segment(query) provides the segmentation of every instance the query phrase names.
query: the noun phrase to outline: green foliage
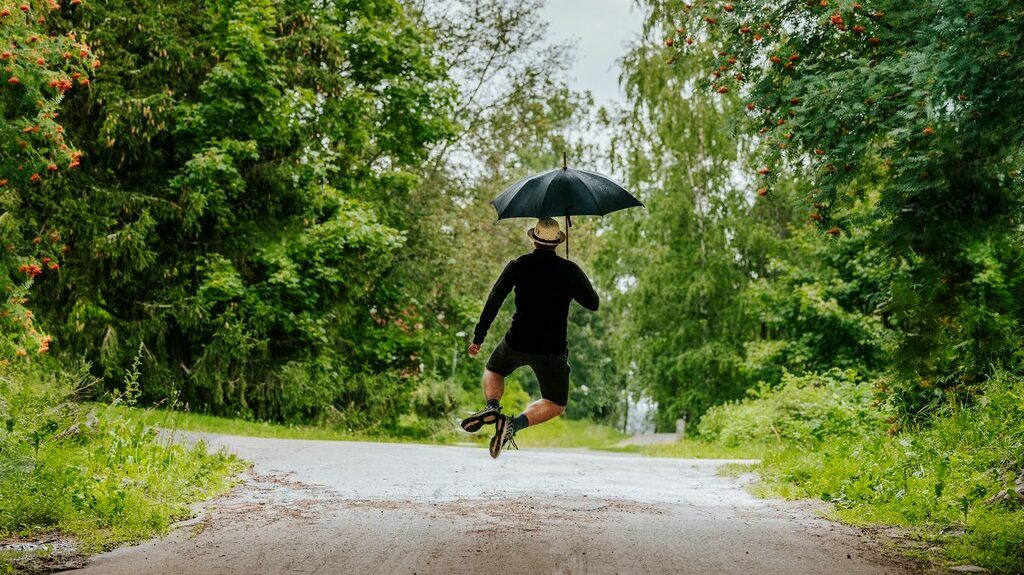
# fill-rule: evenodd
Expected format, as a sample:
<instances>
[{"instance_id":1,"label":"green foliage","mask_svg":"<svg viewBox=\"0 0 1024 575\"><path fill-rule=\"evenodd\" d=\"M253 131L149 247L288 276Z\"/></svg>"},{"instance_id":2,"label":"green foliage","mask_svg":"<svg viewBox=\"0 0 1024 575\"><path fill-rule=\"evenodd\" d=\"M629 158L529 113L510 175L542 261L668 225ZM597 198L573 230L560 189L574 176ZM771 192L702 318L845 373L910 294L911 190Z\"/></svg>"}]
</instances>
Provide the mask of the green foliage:
<instances>
[{"instance_id":1,"label":"green foliage","mask_svg":"<svg viewBox=\"0 0 1024 575\"><path fill-rule=\"evenodd\" d=\"M86 90L92 68L100 64L87 45L72 34L61 36L47 36L44 24L47 15L62 7L57 1L22 2L17 7L5 6L0 21L0 62L3 66L0 78L0 170L0 327L0 362L23 361L27 356L46 352L49 347L49 337L37 330L31 311L25 306L32 280L43 275L54 275L60 267L58 261L66 250L57 231L48 229L31 211L43 182L61 178L64 171L78 167L81 153L66 139L63 125L57 121L59 108L65 93Z\"/></svg>"},{"instance_id":2,"label":"green foliage","mask_svg":"<svg viewBox=\"0 0 1024 575\"><path fill-rule=\"evenodd\" d=\"M795 374L825 371L834 368L857 369L867 373L878 372L889 367L896 335L881 304L886 300L887 262L870 240L872 222L839 237L827 239L810 225L793 223L772 238L770 229L751 233L754 242L761 242L765 262L747 285L743 298L744 304L759 324L759 334L745 343L744 361L741 372L749 382L779 382L785 370ZM860 207L861 214L871 208L868 202ZM777 204L785 200L777 197L771 200Z\"/></svg>"},{"instance_id":3,"label":"green foliage","mask_svg":"<svg viewBox=\"0 0 1024 575\"><path fill-rule=\"evenodd\" d=\"M741 401L722 404L711 408L701 420L698 429L701 436L711 441L732 447L748 443L763 444L775 441L781 444L815 447L822 441L848 441L862 434L874 432L885 427L886 414L877 408L874 386L860 377L856 371L835 369L823 374L810 374L799 376L784 374L778 387L773 388L765 384L748 391L748 397Z\"/></svg>"},{"instance_id":4,"label":"green foliage","mask_svg":"<svg viewBox=\"0 0 1024 575\"><path fill-rule=\"evenodd\" d=\"M862 379L851 371L837 371L817 376L785 376L783 385L775 389L761 388L742 401L713 407L701 422L699 430L710 449L749 445L763 445L762 462L756 469L765 483L758 489L771 496L819 498L834 504L838 517L857 524L885 524L910 527L925 539L942 546L949 561L973 563L1010 574L1024 568L1024 495L1016 495L1024 482L1024 380L1002 373L988 384L985 396L965 405L951 401L925 425L900 428L894 409L880 409L874 400L880 384Z\"/></svg>"},{"instance_id":5,"label":"green foliage","mask_svg":"<svg viewBox=\"0 0 1024 575\"><path fill-rule=\"evenodd\" d=\"M49 36L44 24L47 17L57 15L60 10L75 11L70 0L27 0L15 6L4 5L0 23L0 60L4 68L0 71L0 115L5 120L0 126L0 184L5 201L10 203L31 202L31 190L37 188L41 181L78 165L79 152L66 140L63 126L57 120L60 105L68 91L81 92L88 85L91 70L101 64L85 42L79 41L75 34Z\"/></svg>"},{"instance_id":6,"label":"green foliage","mask_svg":"<svg viewBox=\"0 0 1024 575\"><path fill-rule=\"evenodd\" d=\"M892 437L874 431L857 442L832 441L821 445L816 452L797 453L789 452L767 458L764 467L767 480L791 483L798 494L834 501L844 512L843 517L901 525L922 526L930 536L946 543L948 556L955 561L971 561L1004 572L1016 572L1024 566L1024 509L1020 499L1011 493L1024 467L1021 455L1024 444L1024 386L1020 379L1001 374L989 384L985 397L973 405L961 406L951 402L927 427L906 429ZM963 536L954 534L957 528L965 530Z\"/></svg>"},{"instance_id":7,"label":"green foliage","mask_svg":"<svg viewBox=\"0 0 1024 575\"><path fill-rule=\"evenodd\" d=\"M208 453L202 442L191 446L174 442L173 429L161 437L150 428L120 416L113 407L120 403L133 401L135 378L113 404L84 407L73 402L79 390L94 383L84 368L57 371L37 365L0 368L0 493L0 537L16 535L27 536L58 530L81 539L84 552L96 551L124 541L136 541L167 530L172 521L188 516L190 503L224 491L232 477L242 466L232 455Z\"/></svg>"},{"instance_id":8,"label":"green foliage","mask_svg":"<svg viewBox=\"0 0 1024 575\"><path fill-rule=\"evenodd\" d=\"M742 342L756 332L741 304L741 287L746 282L743 266L737 264L733 222L748 210L744 192L730 177L747 153L748 142L734 137L728 126L717 119L721 103L698 94L682 99L677 94L693 71L687 67L667 68L660 53L640 45L626 56L624 83L633 108L617 120L616 160L624 166L627 186L637 193L648 209L622 215L602 239L604 248L599 261L604 289L612 294L618 333L616 361L630 370L630 385L649 392L659 404L658 422L666 430L684 412L695 418L712 404L743 395L744 383L739 376L743 350ZM739 103L727 100L721 104L728 108ZM648 29L659 24L651 19Z\"/></svg>"},{"instance_id":9,"label":"green foliage","mask_svg":"<svg viewBox=\"0 0 1024 575\"><path fill-rule=\"evenodd\" d=\"M1021 473L1020 335L1022 322L1020 217L1022 137L1012 118L1021 107L1020 6L985 0L887 1L682 2L650 1L644 42L630 51L625 76L631 102L617 156L645 193L653 217L612 231L605 256L606 284L625 287L612 301L624 339L616 344L623 362L636 360L633 380L657 399L664 425L682 408L706 413L697 426L708 449L767 450L761 471L775 493L834 501L843 519L907 525L944 544L949 557L1012 573L1022 568L1022 510L1011 490ZM689 447L670 446L664 453L690 453Z\"/></svg>"},{"instance_id":10,"label":"green foliage","mask_svg":"<svg viewBox=\"0 0 1024 575\"><path fill-rule=\"evenodd\" d=\"M755 138L740 131L727 117L739 113L742 104L732 93L721 96L688 91L716 55L706 49L694 50L685 59L666 63L661 50L638 44L627 57L625 81L633 108L617 124L617 155L650 210L613 227L602 239L601 269L603 283L611 293L617 363L630 366L630 384L650 394L659 404L658 423L669 430L680 413L686 412L694 422L712 405L742 397L745 391L762 383L777 385L785 370L797 375L840 367L872 372L887 367L895 336L881 305L888 297L889 264L869 233L880 226L869 218L876 199L867 194L847 210L863 226L841 235L821 234L806 216L799 178L779 179L771 193L738 176L754 157ZM676 23L656 6L645 25L647 35L660 34L664 27L675 33Z\"/></svg>"},{"instance_id":11,"label":"green foliage","mask_svg":"<svg viewBox=\"0 0 1024 575\"><path fill-rule=\"evenodd\" d=\"M179 388L184 402L210 412L276 420L311 421L363 404L377 386L370 381L377 373L395 384L379 387L398 394L347 418L352 425L395 425L401 409L410 409L418 385L416 349L426 341L417 308L372 307L397 299L385 277L406 242L407 222L394 215L418 184L413 169L451 129L446 114L453 90L431 47L432 33L394 0L354 3L284 1L153 4L115 0L86 3L46 23L55 32L69 27L86 36L104 62L88 94L71 94L64 103L66 129L86 151L79 174L45 185L30 215L70 239L66 273L59 279L42 278L40 315L67 356L85 355L108 382L120 379L141 341L144 346L142 399L155 402Z\"/></svg>"},{"instance_id":12,"label":"green foliage","mask_svg":"<svg viewBox=\"0 0 1024 575\"><path fill-rule=\"evenodd\" d=\"M7 283L6 298L0 310L0 365L9 365L12 361L16 362L30 356L30 352L35 353L43 353L49 349L49 337L36 330L33 312L27 306L31 280L18 284L13 282ZM2 278L9 281L9 277Z\"/></svg>"},{"instance_id":13,"label":"green foliage","mask_svg":"<svg viewBox=\"0 0 1024 575\"><path fill-rule=\"evenodd\" d=\"M794 169L802 175L820 225L836 235L853 224L847 210L870 188L880 192L874 216L884 223L871 240L892 260L891 295L886 302L899 326L900 395L905 413L916 413L946 396L941 389L959 389L983 383L996 365L1016 369L1021 309L1018 294L1021 284L1019 227L1023 136L1015 123L1021 104L1024 61L1014 55L1024 36L1019 24L1022 7L992 0L938 0L910 3L884 0L827 2L749 0L735 3L727 10L717 3L655 2L656 11L680 26L677 66L695 56L705 67L696 77L703 88L744 98L750 127L760 132L760 159L748 165L769 189L780 174Z\"/></svg>"},{"instance_id":14,"label":"green foliage","mask_svg":"<svg viewBox=\"0 0 1024 575\"><path fill-rule=\"evenodd\" d=\"M432 151L431 160L423 166L424 181L401 211L410 224L407 242L386 280L394 286L379 304L380 310L419 307L426 330L440 332L417 349L428 378L450 378L461 391L457 395L464 410L480 408L480 377L484 361L508 325L512 309L510 300L494 324L478 360L467 360L464 352L488 290L507 261L533 249L524 233L527 220L494 222L494 208L488 202L506 185L524 176L560 165L563 150L568 152L571 164L582 167L591 166L599 159L593 145L580 143L576 134L588 132L594 125L593 99L568 88L564 80L571 68L571 47L551 45L539 1L489 0L485 2L457 0L445 3L419 2L431 26L437 30L439 48L460 86L452 116L456 134ZM572 416L614 420L614 400L620 396L624 381L611 358L600 316L571 313L568 336L573 370L573 392L569 407ZM596 218L579 218L572 229L572 257L591 274L593 236L600 223ZM534 379L527 368L516 373L523 388L535 397L539 393Z\"/></svg>"},{"instance_id":15,"label":"green foliage","mask_svg":"<svg viewBox=\"0 0 1024 575\"><path fill-rule=\"evenodd\" d=\"M484 212L496 187L527 172L548 167L567 146L568 132L586 119L587 100L551 78L567 64L546 41L536 2L462 2L454 12L392 0L346 3L289 0L147 3L130 0L98 0L67 6L38 23L18 16L57 44L88 37L88 58L75 55L65 67L103 59L86 91L77 87L46 105L60 108L65 131L83 150L80 170L36 184L29 202L1 218L3 240L17 245L10 265L61 260L59 273L31 268L37 327L26 314L24 276L5 286L12 297L0 316L2 359L17 360L49 346L49 332L60 360L88 359L103 382L121 381L141 344L141 404L148 404L177 392L192 409L262 421L325 422L347 429L380 429L421 438L456 407L460 388L476 388L480 369L469 361L451 361L451 349L465 347L456 334L471 327L490 267L528 242L494 238L481 259L477 236L449 224ZM482 169L465 170L467 151L478 152ZM604 398L581 412L609 413Z\"/></svg>"},{"instance_id":16,"label":"green foliage","mask_svg":"<svg viewBox=\"0 0 1024 575\"><path fill-rule=\"evenodd\" d=\"M566 408L566 416L575 419L590 419L615 425L620 421L624 403L624 393L626 380L625 369L615 359L615 340L611 336L611 323L606 313L595 313L573 306L570 311L568 339L570 350L569 362L571 366L571 400Z\"/></svg>"}]
</instances>

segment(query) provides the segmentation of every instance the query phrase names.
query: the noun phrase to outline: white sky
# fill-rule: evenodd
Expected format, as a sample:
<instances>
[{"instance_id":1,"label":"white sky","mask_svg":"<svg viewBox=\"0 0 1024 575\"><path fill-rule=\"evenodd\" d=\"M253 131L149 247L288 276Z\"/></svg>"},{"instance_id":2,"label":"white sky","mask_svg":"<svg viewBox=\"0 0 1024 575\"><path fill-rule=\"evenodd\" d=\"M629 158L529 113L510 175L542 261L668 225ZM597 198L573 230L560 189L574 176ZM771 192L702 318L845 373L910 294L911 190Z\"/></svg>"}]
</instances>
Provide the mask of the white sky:
<instances>
[{"instance_id":1,"label":"white sky","mask_svg":"<svg viewBox=\"0 0 1024 575\"><path fill-rule=\"evenodd\" d=\"M619 67L617 60L625 54L628 43L638 40L641 33L643 20L641 12L635 8L633 0L549 0L541 13L550 24L549 31L554 42L570 41L575 47L575 63L569 78L570 86L580 91L591 91L597 105L609 107L624 99L618 87Z\"/></svg>"}]
</instances>

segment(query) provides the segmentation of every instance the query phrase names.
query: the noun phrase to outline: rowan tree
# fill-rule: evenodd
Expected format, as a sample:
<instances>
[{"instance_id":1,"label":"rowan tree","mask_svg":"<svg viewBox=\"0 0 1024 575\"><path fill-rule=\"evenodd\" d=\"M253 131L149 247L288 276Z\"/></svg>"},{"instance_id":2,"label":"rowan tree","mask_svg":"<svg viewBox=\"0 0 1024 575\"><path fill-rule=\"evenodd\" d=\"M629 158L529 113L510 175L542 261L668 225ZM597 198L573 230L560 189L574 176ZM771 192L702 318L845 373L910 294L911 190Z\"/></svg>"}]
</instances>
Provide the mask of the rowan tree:
<instances>
[{"instance_id":1,"label":"rowan tree","mask_svg":"<svg viewBox=\"0 0 1024 575\"><path fill-rule=\"evenodd\" d=\"M732 2L653 2L657 15L678 28L664 41L678 65L693 54L709 54L699 88L743 98L742 110L760 141L760 154L748 170L767 197L780 174L795 173L806 179L807 214L832 236L857 223L848 209L869 190L879 191L873 219L884 223L874 240L891 259L891 297L883 305L901 329L899 364L903 383L896 393L907 413L917 413L949 388L966 389L983 381L995 366L1019 368L1020 294L1024 284L1019 233L1024 133L1018 128L1024 105L1024 6L992 0L932 0L918 3L889 0L755 0Z\"/></svg>"},{"instance_id":2,"label":"rowan tree","mask_svg":"<svg viewBox=\"0 0 1024 575\"><path fill-rule=\"evenodd\" d=\"M16 4L0 3L0 132L0 299L0 362L49 351L50 339L36 328L32 312L28 307L31 283L58 272L65 247L60 230L45 217L34 217L31 207L36 201L44 184L79 166L82 155L67 138L59 116L61 103L66 93L87 90L91 73L101 65L88 45L73 32L62 35L48 35L45 24L48 17L62 10L69 12L77 9L80 0L48 1L34 0Z\"/></svg>"}]
</instances>

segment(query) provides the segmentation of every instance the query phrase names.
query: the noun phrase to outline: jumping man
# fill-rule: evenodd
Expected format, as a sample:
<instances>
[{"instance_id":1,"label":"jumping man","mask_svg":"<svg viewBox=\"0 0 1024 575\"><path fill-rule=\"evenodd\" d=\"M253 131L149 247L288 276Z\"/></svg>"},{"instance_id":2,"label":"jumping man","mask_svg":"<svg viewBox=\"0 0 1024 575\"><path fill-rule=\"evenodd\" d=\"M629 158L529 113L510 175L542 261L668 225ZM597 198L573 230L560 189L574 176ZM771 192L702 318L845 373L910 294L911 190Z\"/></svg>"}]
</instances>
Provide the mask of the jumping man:
<instances>
[{"instance_id":1,"label":"jumping man","mask_svg":"<svg viewBox=\"0 0 1024 575\"><path fill-rule=\"evenodd\" d=\"M537 425L562 414L567 403L570 367L567 361L568 353L566 337L569 305L573 299L589 310L597 311L599 299L588 278L576 264L558 256L554 249L567 238L554 219L540 219L526 234L534 241L535 250L512 261L506 266L490 292L475 331L473 341L467 351L472 356L476 356L497 313L508 294L514 289L516 310L510 328L487 361L483 379L486 407L462 421L461 425L467 432L476 432L485 424L495 423L495 434L490 443L490 455L496 459L507 444L515 445L513 438L516 433L530 425ZM513 417L501 413L500 400L504 392L504 379L522 365L529 365L539 381L542 398L530 404L521 415Z\"/></svg>"}]
</instances>

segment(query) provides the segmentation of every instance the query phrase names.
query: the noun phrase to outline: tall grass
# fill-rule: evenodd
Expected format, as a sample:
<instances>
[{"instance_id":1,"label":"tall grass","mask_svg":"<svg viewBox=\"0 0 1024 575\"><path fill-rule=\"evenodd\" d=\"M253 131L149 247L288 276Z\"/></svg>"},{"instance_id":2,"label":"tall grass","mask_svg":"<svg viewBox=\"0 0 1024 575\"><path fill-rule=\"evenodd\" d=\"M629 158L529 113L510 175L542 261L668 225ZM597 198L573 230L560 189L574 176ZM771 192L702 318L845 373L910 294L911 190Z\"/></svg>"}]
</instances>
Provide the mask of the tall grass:
<instances>
[{"instance_id":1,"label":"tall grass","mask_svg":"<svg viewBox=\"0 0 1024 575\"><path fill-rule=\"evenodd\" d=\"M952 401L926 422L904 428L873 400L872 384L843 371L821 375L785 378L782 387L772 390L765 389L746 400L714 409L701 424L702 435L717 444L732 445L750 441L777 445L766 452L758 469L764 481L760 489L763 494L795 498L819 498L834 504L838 518L857 524L881 524L908 527L929 544L941 546L949 563L973 563L1001 573L1018 573L1024 570L1024 500L1015 493L1024 483L1024 380L1004 374L989 382L985 394L967 403Z\"/></svg>"},{"instance_id":2,"label":"tall grass","mask_svg":"<svg viewBox=\"0 0 1024 575\"><path fill-rule=\"evenodd\" d=\"M174 520L189 515L189 504L226 490L243 463L224 453L209 453L203 444L185 445L174 441L173 433L161 436L141 422L134 422L119 413L120 406L135 404L139 385L137 369L126 378L124 388L106 404L83 405L75 401L80 391L94 383L84 366L68 371L31 367L0 366L0 538L35 536L55 531L78 538L83 552L94 552L124 541L136 541L165 531Z\"/></svg>"}]
</instances>

